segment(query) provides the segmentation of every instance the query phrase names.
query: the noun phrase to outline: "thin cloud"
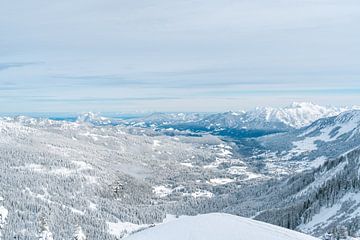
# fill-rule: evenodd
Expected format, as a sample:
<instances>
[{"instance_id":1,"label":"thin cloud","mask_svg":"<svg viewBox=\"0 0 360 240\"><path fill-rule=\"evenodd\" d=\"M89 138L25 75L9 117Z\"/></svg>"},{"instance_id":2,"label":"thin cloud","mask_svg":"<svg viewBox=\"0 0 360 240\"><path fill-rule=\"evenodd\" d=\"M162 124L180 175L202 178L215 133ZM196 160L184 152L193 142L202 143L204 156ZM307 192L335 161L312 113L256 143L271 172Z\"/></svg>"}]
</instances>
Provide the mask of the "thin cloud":
<instances>
[{"instance_id":1,"label":"thin cloud","mask_svg":"<svg viewBox=\"0 0 360 240\"><path fill-rule=\"evenodd\" d=\"M108 102L112 103L121 102L144 101L148 101L169 100L176 100L181 98L173 97L128 97L120 98L122 97L116 98L107 98L103 97L91 98L57 98L41 97L43 98L35 97L29 97L27 98L29 101L38 102L48 102L79 103L101 103Z\"/></svg>"},{"instance_id":2,"label":"thin cloud","mask_svg":"<svg viewBox=\"0 0 360 240\"><path fill-rule=\"evenodd\" d=\"M2 71L12 68L19 68L31 65L38 64L34 62L10 62L8 63L0 63L0 71Z\"/></svg>"}]
</instances>

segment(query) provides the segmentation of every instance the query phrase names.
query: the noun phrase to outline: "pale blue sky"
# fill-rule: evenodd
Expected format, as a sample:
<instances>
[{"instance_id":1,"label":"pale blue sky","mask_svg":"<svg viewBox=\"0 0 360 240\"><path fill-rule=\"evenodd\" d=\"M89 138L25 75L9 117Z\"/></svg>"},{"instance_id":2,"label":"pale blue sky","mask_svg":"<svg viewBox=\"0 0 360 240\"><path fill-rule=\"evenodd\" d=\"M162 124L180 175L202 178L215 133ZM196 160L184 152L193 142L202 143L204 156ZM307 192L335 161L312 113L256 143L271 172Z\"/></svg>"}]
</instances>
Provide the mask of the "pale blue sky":
<instances>
[{"instance_id":1,"label":"pale blue sky","mask_svg":"<svg viewBox=\"0 0 360 240\"><path fill-rule=\"evenodd\" d=\"M66 0L58 1L36 0L3 0L0 9L0 100L1 112L82 112L87 111L108 112L155 111L217 111L236 110L260 105L267 106L282 106L294 101L310 101L321 104L344 105L360 104L360 1L354 0L165 0Z\"/></svg>"}]
</instances>

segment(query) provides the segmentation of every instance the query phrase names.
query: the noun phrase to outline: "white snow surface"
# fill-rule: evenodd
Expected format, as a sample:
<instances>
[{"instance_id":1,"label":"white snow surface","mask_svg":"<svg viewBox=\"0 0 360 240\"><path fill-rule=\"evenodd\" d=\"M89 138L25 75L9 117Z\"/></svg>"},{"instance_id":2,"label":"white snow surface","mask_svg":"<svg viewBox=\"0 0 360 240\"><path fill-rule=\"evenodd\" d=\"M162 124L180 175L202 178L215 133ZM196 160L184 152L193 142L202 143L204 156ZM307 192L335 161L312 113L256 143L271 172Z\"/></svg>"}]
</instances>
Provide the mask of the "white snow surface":
<instances>
[{"instance_id":1,"label":"white snow surface","mask_svg":"<svg viewBox=\"0 0 360 240\"><path fill-rule=\"evenodd\" d=\"M125 236L126 236L131 233L139 230L142 229L149 227L149 225L143 224L141 224L141 225L128 222L121 222L119 221L115 223L113 222L107 222L109 233L120 238L120 237Z\"/></svg>"},{"instance_id":2,"label":"white snow surface","mask_svg":"<svg viewBox=\"0 0 360 240\"><path fill-rule=\"evenodd\" d=\"M171 194L173 190L171 188L164 186L154 186L153 189L153 193L157 196L161 198L165 197L170 194Z\"/></svg>"},{"instance_id":3,"label":"white snow surface","mask_svg":"<svg viewBox=\"0 0 360 240\"><path fill-rule=\"evenodd\" d=\"M195 198L212 198L214 194L208 191L204 190L200 190L196 191L192 193L191 194L192 197Z\"/></svg>"},{"instance_id":4,"label":"white snow surface","mask_svg":"<svg viewBox=\"0 0 360 240\"><path fill-rule=\"evenodd\" d=\"M213 178L215 179L210 179L208 183L214 186L221 185L223 185L234 182L235 181L234 179L226 178Z\"/></svg>"},{"instance_id":5,"label":"white snow surface","mask_svg":"<svg viewBox=\"0 0 360 240\"><path fill-rule=\"evenodd\" d=\"M173 221L144 230L125 238L127 240L205 240L220 240L224 239L229 240L310 240L316 240L316 238L297 232L269 224L233 215L218 213L207 214L194 216L185 216Z\"/></svg>"}]
</instances>

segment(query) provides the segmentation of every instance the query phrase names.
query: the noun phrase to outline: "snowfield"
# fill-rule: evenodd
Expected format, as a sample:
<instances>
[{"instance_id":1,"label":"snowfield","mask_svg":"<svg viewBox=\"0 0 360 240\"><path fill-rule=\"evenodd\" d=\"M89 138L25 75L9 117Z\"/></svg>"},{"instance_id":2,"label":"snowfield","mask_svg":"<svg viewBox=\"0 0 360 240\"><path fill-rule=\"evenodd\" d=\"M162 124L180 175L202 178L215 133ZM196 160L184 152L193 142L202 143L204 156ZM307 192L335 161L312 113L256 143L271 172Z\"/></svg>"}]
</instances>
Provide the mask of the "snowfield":
<instances>
[{"instance_id":1,"label":"snowfield","mask_svg":"<svg viewBox=\"0 0 360 240\"><path fill-rule=\"evenodd\" d=\"M316 240L316 238L297 232L269 224L233 215L216 213L182 217L176 220L147 229L125 238L125 240L205 240L255 240Z\"/></svg>"}]
</instances>

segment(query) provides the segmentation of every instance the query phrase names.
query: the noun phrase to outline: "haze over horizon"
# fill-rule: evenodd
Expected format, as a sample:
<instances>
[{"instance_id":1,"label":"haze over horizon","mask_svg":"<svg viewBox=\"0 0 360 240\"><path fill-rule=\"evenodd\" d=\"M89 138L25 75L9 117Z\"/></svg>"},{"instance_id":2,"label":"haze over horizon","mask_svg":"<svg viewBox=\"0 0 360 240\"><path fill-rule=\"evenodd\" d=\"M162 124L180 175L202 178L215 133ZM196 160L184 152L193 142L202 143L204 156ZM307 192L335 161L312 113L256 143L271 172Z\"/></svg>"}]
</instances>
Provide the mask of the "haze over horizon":
<instances>
[{"instance_id":1,"label":"haze over horizon","mask_svg":"<svg viewBox=\"0 0 360 240\"><path fill-rule=\"evenodd\" d=\"M157 0L152 2L141 0L137 1L113 0L102 1L66 0L57 3L40 0L18 1L4 1L0 10L0 96L1 112L122 112L151 111L174 112L186 111L217 112L252 108L256 106L285 106L295 101L339 106L360 104L360 33L357 29L360 18L360 2L355 0L315 0L271 1L199 0L173 1Z\"/></svg>"},{"instance_id":2,"label":"haze over horizon","mask_svg":"<svg viewBox=\"0 0 360 240\"><path fill-rule=\"evenodd\" d=\"M309 113L313 112L316 113L320 111L331 111L332 109L336 111L347 111L360 110L360 105L329 105L319 105L315 103L311 102L293 102L286 105L278 106L276 107L268 105L263 105L249 106L248 108L236 109L230 109L218 111L165 111L147 110L143 110L121 111L121 108L117 111L57 111L59 112L51 111L43 111L33 112L29 111L19 112L4 112L0 111L0 117L17 117L21 116L30 117L35 117L57 119L67 119L71 121L75 120L80 117L90 114L96 117L125 118L136 118L140 117L149 116L153 114L160 114L164 113L169 114L181 114L183 113L188 114L195 113L212 114L232 112L236 113L245 112L279 111L295 111L296 109L300 112L305 112Z\"/></svg>"}]
</instances>

